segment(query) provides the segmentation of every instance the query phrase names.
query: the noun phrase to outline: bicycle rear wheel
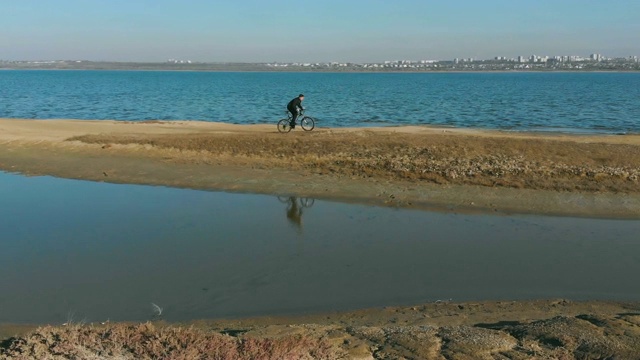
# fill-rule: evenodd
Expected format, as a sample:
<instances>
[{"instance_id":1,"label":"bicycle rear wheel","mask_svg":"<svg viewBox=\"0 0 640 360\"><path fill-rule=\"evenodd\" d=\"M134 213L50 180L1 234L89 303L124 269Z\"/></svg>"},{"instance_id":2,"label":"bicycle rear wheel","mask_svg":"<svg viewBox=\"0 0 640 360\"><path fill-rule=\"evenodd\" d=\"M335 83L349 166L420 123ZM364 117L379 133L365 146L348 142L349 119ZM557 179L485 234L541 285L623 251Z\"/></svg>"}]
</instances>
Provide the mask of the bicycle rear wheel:
<instances>
[{"instance_id":1,"label":"bicycle rear wheel","mask_svg":"<svg viewBox=\"0 0 640 360\"><path fill-rule=\"evenodd\" d=\"M290 198L292 197L288 196L277 196L277 199L282 203L288 204L290 202Z\"/></svg>"},{"instance_id":2,"label":"bicycle rear wheel","mask_svg":"<svg viewBox=\"0 0 640 360\"><path fill-rule=\"evenodd\" d=\"M310 131L314 129L315 127L315 122L313 118L309 117L304 117L300 122L303 129L303 130L308 131Z\"/></svg>"},{"instance_id":3,"label":"bicycle rear wheel","mask_svg":"<svg viewBox=\"0 0 640 360\"><path fill-rule=\"evenodd\" d=\"M288 119L283 119L279 121L277 125L278 131L281 133L287 133L291 131L291 127L290 122Z\"/></svg>"}]
</instances>

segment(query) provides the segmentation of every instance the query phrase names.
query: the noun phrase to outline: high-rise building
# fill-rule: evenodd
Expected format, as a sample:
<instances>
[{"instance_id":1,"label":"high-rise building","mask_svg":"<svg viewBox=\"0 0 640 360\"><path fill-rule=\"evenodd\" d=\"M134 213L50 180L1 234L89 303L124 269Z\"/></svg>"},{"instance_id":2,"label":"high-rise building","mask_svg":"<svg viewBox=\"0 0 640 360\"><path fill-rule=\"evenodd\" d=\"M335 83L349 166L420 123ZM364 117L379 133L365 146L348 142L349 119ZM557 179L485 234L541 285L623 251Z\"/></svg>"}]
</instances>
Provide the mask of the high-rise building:
<instances>
[{"instance_id":1,"label":"high-rise building","mask_svg":"<svg viewBox=\"0 0 640 360\"><path fill-rule=\"evenodd\" d=\"M593 61L601 61L603 60L603 56L601 54L595 53L590 55L590 60Z\"/></svg>"}]
</instances>

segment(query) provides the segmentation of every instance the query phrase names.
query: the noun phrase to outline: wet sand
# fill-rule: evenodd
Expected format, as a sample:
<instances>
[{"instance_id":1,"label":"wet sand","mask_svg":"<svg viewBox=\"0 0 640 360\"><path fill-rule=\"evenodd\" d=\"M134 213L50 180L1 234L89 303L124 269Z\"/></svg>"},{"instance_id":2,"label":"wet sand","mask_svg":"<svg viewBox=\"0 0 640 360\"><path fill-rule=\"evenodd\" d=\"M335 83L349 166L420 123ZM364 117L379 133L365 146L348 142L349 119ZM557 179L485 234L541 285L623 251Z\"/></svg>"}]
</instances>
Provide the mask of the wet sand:
<instances>
[{"instance_id":1,"label":"wet sand","mask_svg":"<svg viewBox=\"0 0 640 360\"><path fill-rule=\"evenodd\" d=\"M0 170L31 175L44 175L118 183L162 185L187 188L290 195L449 211L519 213L618 218L640 218L640 135L578 135L517 133L479 130L420 127L317 129L308 133L298 129L288 134L278 134L275 125L236 125L192 121L140 122L0 119Z\"/></svg>"}]
</instances>

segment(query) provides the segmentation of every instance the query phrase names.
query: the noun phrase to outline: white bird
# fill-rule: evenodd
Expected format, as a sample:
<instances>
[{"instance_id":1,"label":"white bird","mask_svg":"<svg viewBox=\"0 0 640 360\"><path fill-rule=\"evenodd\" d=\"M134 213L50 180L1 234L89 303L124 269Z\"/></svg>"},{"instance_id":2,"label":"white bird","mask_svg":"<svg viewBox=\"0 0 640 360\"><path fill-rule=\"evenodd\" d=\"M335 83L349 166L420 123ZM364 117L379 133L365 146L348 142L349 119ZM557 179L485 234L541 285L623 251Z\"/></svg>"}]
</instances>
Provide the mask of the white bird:
<instances>
[{"instance_id":1,"label":"white bird","mask_svg":"<svg viewBox=\"0 0 640 360\"><path fill-rule=\"evenodd\" d=\"M163 311L163 308L162 308L156 304L155 303L151 303L153 310L156 314L156 316L161 316Z\"/></svg>"}]
</instances>

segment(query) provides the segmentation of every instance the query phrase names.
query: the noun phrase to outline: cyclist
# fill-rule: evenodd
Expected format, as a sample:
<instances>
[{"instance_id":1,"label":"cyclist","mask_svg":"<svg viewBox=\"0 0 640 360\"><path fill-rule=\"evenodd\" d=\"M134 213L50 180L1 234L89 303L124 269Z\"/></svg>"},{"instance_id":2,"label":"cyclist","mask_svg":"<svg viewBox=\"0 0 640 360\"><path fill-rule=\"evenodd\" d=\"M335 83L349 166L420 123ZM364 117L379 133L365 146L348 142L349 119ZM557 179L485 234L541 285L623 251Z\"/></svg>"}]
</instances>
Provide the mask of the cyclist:
<instances>
[{"instance_id":1,"label":"cyclist","mask_svg":"<svg viewBox=\"0 0 640 360\"><path fill-rule=\"evenodd\" d=\"M288 205L286 215L288 220L299 228L302 226L302 217L303 209L298 206L298 198L291 196L288 200Z\"/></svg>"},{"instance_id":2,"label":"cyclist","mask_svg":"<svg viewBox=\"0 0 640 360\"><path fill-rule=\"evenodd\" d=\"M300 111L305 110L302 106L302 101L304 100L304 96L305 95L301 94L299 96L293 99L289 102L287 106L287 110L292 114L292 118L290 123L291 129L295 128L295 122L298 116Z\"/></svg>"}]
</instances>

